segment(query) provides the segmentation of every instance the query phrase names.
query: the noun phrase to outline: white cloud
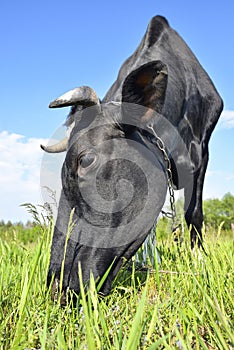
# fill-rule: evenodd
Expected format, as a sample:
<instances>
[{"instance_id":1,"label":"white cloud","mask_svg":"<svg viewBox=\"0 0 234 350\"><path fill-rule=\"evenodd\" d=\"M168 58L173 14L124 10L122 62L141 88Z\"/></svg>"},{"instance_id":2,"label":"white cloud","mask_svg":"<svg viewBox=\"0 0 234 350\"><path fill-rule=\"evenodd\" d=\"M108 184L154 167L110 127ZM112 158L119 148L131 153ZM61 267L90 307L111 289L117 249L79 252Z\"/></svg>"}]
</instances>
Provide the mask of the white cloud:
<instances>
[{"instance_id":1,"label":"white cloud","mask_svg":"<svg viewBox=\"0 0 234 350\"><path fill-rule=\"evenodd\" d=\"M16 134L11 134L6 131L0 132L0 191L1 195L0 200L0 219L15 221L25 221L30 218L25 209L19 206L23 203L29 202L36 205L42 203L40 187L40 177L41 161L43 156L43 152L40 148L40 144L47 144L48 140L36 138L27 138L22 135Z\"/></svg>"},{"instance_id":2,"label":"white cloud","mask_svg":"<svg viewBox=\"0 0 234 350\"><path fill-rule=\"evenodd\" d=\"M234 128L234 110L224 110L221 115L219 123L220 127L220 128L231 129L229 128Z\"/></svg>"}]
</instances>

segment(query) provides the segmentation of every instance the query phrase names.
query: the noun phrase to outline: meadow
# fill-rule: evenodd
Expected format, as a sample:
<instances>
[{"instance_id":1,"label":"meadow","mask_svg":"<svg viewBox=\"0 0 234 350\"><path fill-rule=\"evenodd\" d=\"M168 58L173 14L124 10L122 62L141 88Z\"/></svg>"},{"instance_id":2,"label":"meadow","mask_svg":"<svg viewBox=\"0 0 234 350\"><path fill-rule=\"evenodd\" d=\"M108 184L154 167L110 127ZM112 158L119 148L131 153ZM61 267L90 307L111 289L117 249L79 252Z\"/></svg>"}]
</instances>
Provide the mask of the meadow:
<instances>
[{"instance_id":1,"label":"meadow","mask_svg":"<svg viewBox=\"0 0 234 350\"><path fill-rule=\"evenodd\" d=\"M189 245L189 231L185 232L184 242L180 245L176 244L171 236L160 231L157 238L157 247L161 261L159 265L155 249L149 249L147 261L140 261L144 249L138 254L138 261L134 260L122 268L115 280L111 294L104 298L99 295L92 276L89 288L86 292L82 286L80 295L74 304L70 299L66 306L60 306L60 295L55 302L51 298L51 290L47 288L46 281L53 224L43 222L30 229L21 229L1 230L0 237L0 349L102 349L120 349L124 350L145 349L234 349L234 242L231 232L223 232L221 226L217 232L210 231L205 232L205 247L207 255L200 252L191 252Z\"/></svg>"}]
</instances>

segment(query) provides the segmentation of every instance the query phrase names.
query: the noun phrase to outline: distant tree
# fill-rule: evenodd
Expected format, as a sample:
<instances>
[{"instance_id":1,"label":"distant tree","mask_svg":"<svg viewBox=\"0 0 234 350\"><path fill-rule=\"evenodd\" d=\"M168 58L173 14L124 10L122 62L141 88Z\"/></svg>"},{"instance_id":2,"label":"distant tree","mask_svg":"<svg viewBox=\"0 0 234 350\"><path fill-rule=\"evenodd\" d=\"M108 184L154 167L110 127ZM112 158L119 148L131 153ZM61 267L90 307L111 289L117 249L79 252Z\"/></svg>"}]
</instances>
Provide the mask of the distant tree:
<instances>
[{"instance_id":1,"label":"distant tree","mask_svg":"<svg viewBox=\"0 0 234 350\"><path fill-rule=\"evenodd\" d=\"M22 221L17 221L19 222L14 223L14 226L24 228L24 225Z\"/></svg>"},{"instance_id":2,"label":"distant tree","mask_svg":"<svg viewBox=\"0 0 234 350\"><path fill-rule=\"evenodd\" d=\"M12 227L13 225L11 221L9 219L5 226L8 228Z\"/></svg>"},{"instance_id":3,"label":"distant tree","mask_svg":"<svg viewBox=\"0 0 234 350\"><path fill-rule=\"evenodd\" d=\"M215 228L213 229L217 229L222 222L224 222L223 229L228 230L232 229L231 228L231 223L234 223L234 196L230 193L226 193L221 200L219 199L209 199L204 201L203 203L204 217L204 221L206 225Z\"/></svg>"}]
</instances>

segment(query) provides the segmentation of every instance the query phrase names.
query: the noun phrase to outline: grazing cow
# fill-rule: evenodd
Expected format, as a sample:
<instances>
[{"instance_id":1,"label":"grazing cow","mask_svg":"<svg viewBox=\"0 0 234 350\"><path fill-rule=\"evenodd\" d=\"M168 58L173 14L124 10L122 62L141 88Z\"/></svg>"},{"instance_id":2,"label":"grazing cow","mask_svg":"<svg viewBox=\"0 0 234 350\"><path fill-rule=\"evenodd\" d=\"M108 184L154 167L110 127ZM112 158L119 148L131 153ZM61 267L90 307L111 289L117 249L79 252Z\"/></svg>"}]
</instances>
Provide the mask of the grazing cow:
<instances>
[{"instance_id":1,"label":"grazing cow","mask_svg":"<svg viewBox=\"0 0 234 350\"><path fill-rule=\"evenodd\" d=\"M168 185L168 177L172 176L173 188L178 189L184 188L186 222L191 229L191 247L202 245L202 191L208 159L208 142L222 110L222 101L211 80L194 55L182 39L169 25L166 19L158 15L151 19L146 32L138 48L123 64L116 80L101 102L93 89L84 86L70 91L49 104L52 108L72 106L66 124L69 129L69 136L54 146L41 146L46 152L57 152L66 151L66 157L62 169L62 188L56 224L54 230L48 279L49 284L54 274L56 280L63 278L62 284L64 292L68 287L79 294L78 264L81 266L83 282L88 282L91 271L96 279L100 278L111 265L110 272L101 289L102 294L108 294L114 277L124 261L130 259L142 243L154 225L164 203ZM169 158L170 167L167 163Z\"/></svg>"}]
</instances>

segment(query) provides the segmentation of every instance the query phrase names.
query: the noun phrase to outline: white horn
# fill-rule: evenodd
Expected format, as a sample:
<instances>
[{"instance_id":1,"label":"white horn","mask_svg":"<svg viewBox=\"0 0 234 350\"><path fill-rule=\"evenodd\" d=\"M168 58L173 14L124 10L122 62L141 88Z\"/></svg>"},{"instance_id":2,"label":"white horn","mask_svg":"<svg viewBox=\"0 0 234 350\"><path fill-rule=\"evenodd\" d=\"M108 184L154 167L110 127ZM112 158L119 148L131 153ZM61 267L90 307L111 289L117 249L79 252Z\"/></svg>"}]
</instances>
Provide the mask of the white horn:
<instances>
[{"instance_id":1,"label":"white horn","mask_svg":"<svg viewBox=\"0 0 234 350\"><path fill-rule=\"evenodd\" d=\"M69 91L55 100L50 103L49 106L51 108L57 108L75 105L82 105L85 107L89 107L91 106L100 104L99 98L98 97L93 89L87 86L81 86L83 87L78 87L74 89Z\"/></svg>"},{"instance_id":2,"label":"white horn","mask_svg":"<svg viewBox=\"0 0 234 350\"><path fill-rule=\"evenodd\" d=\"M68 143L68 137L65 138L59 142L53 145L49 146L40 145L40 146L45 152L52 153L58 153L66 151Z\"/></svg>"}]
</instances>

